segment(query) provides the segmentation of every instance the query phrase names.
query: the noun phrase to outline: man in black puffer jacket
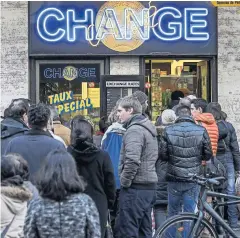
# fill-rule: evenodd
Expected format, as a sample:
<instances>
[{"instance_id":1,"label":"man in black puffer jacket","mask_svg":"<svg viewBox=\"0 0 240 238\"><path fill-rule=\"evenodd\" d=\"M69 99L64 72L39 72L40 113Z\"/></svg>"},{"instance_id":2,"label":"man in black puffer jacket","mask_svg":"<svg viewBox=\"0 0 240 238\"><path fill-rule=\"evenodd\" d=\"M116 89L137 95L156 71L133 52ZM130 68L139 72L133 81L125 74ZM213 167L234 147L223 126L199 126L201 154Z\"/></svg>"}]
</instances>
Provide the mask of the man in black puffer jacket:
<instances>
[{"instance_id":1,"label":"man in black puffer jacket","mask_svg":"<svg viewBox=\"0 0 240 238\"><path fill-rule=\"evenodd\" d=\"M162 151L160 151L162 160L168 161L167 173L168 187L168 218L179 213L181 200L184 207L184 212L194 212L195 210L199 194L199 186L194 183L191 183L189 173L200 175L202 160L210 160L212 156L211 142L208 134L205 128L196 124L192 118L190 108L186 106L181 106L177 108L176 114L179 117L174 124L166 128L163 134Z\"/></svg>"}]
</instances>

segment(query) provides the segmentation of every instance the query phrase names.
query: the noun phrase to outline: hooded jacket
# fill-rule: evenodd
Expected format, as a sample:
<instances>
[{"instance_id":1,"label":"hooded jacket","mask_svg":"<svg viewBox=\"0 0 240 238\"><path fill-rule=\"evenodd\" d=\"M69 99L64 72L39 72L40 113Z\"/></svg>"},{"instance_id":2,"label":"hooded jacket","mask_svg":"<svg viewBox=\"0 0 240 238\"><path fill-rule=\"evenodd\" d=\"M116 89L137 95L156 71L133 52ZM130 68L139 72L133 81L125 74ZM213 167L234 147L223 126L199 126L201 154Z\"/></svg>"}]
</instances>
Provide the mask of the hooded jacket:
<instances>
[{"instance_id":1,"label":"hooded jacket","mask_svg":"<svg viewBox=\"0 0 240 238\"><path fill-rule=\"evenodd\" d=\"M168 197L167 182L166 178L167 172L167 168L168 164L167 162L162 160L161 157L160 150L161 152L162 148L163 133L166 126L163 125L161 126L156 127L157 131L158 144L159 148L159 157L156 163L156 168L158 179L156 195L156 201L155 205L164 205L168 204Z\"/></svg>"},{"instance_id":2,"label":"hooded jacket","mask_svg":"<svg viewBox=\"0 0 240 238\"><path fill-rule=\"evenodd\" d=\"M145 189L151 188L155 188L156 184L158 180L155 165L158 158L158 151L157 132L155 127L150 120L142 115L138 114L131 117L123 126L126 130L126 131L123 137L123 143L120 156L119 171L120 178L120 182L122 187L133 187Z\"/></svg>"},{"instance_id":3,"label":"hooded jacket","mask_svg":"<svg viewBox=\"0 0 240 238\"><path fill-rule=\"evenodd\" d=\"M12 237L16 238L23 237L23 230L24 222L27 211L27 203L31 198L32 194L31 193L28 189L23 186L1 186L1 233L3 232L7 225L11 224L5 237L8 238Z\"/></svg>"},{"instance_id":4,"label":"hooded jacket","mask_svg":"<svg viewBox=\"0 0 240 238\"><path fill-rule=\"evenodd\" d=\"M6 150L7 146L12 139L18 136L19 136L23 135L25 131L29 130L29 129L25 123L19 119L17 118L5 118L1 123L1 155L4 155Z\"/></svg>"},{"instance_id":5,"label":"hooded jacket","mask_svg":"<svg viewBox=\"0 0 240 238\"><path fill-rule=\"evenodd\" d=\"M205 128L201 126L195 124L193 118L189 117L181 117L176 120L175 124L167 127L164 131L163 135L163 139L160 153L161 159L168 162L167 173L167 180L175 182L189 182L189 173L194 174L201 175L201 166L202 160L210 160L212 156L212 150L210 144L210 139L208 134Z\"/></svg>"},{"instance_id":6,"label":"hooded jacket","mask_svg":"<svg viewBox=\"0 0 240 238\"><path fill-rule=\"evenodd\" d=\"M106 226L107 218L107 211L113 206L115 198L115 182L113 168L109 155L105 152L97 148L94 144L88 143L89 144L82 143L82 146L77 148L78 147L69 146L67 150L74 158L76 162L79 175L83 177L87 183L87 186L84 192L92 198L96 204L99 212L101 227L103 231Z\"/></svg>"},{"instance_id":7,"label":"hooded jacket","mask_svg":"<svg viewBox=\"0 0 240 238\"><path fill-rule=\"evenodd\" d=\"M234 164L234 167L236 171L240 171L240 157L239 146L236 134L236 132L232 124L228 122L221 120L223 121L218 121L217 124L219 132L219 138L217 152L217 157L225 154L228 158L228 160L233 160Z\"/></svg>"},{"instance_id":8,"label":"hooded jacket","mask_svg":"<svg viewBox=\"0 0 240 238\"><path fill-rule=\"evenodd\" d=\"M217 150L219 133L218 131L218 127L212 114L210 113L195 113L193 114L194 120L195 120L197 124L201 125L206 129L208 133L210 138L213 155L214 156L216 156Z\"/></svg>"}]
</instances>

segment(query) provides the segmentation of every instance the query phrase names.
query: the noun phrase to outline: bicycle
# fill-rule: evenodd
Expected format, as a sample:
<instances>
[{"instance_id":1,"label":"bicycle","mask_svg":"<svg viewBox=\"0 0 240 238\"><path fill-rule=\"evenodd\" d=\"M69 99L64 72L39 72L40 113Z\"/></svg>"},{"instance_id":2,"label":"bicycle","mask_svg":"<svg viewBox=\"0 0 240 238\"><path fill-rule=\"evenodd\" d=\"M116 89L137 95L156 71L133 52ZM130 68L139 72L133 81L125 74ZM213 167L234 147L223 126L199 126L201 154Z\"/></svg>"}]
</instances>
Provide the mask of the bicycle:
<instances>
[{"instance_id":1,"label":"bicycle","mask_svg":"<svg viewBox=\"0 0 240 238\"><path fill-rule=\"evenodd\" d=\"M154 238L199 238L203 237L203 231L207 231L207 237L216 238L220 238L215 228L204 216L204 211L205 211L229 234L234 238L239 238L236 234L226 222L219 215L216 211L219 207L229 205L236 204L240 204L240 197L234 196L229 195L208 190L212 185L220 185L220 181L225 179L224 177L210 178L201 177L196 175L191 175L191 182L197 183L201 188L200 194L203 194L199 199L199 209L197 213L182 213L178 215L172 217L165 221L165 223L155 232ZM213 208L207 202L207 196L218 198L232 199L231 201L221 202L217 202ZM186 223L190 221L190 224Z\"/></svg>"}]
</instances>

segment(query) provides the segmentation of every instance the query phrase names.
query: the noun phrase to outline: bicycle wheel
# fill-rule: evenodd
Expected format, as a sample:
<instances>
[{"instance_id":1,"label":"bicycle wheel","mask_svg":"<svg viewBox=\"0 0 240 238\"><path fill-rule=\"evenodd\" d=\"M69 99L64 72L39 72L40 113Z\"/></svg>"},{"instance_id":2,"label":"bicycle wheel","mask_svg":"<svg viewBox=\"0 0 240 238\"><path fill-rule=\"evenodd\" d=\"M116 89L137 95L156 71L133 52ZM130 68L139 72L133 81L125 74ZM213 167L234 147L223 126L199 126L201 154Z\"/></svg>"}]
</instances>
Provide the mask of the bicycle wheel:
<instances>
[{"instance_id":1,"label":"bicycle wheel","mask_svg":"<svg viewBox=\"0 0 240 238\"><path fill-rule=\"evenodd\" d=\"M204 218L200 224L200 225L196 231L196 234L191 234L192 231L198 219L198 216L194 214L182 214L174 216L166 221L156 232L154 236L154 238L192 238L193 236L201 238L218 238L218 236L215 230L211 224Z\"/></svg>"}]
</instances>

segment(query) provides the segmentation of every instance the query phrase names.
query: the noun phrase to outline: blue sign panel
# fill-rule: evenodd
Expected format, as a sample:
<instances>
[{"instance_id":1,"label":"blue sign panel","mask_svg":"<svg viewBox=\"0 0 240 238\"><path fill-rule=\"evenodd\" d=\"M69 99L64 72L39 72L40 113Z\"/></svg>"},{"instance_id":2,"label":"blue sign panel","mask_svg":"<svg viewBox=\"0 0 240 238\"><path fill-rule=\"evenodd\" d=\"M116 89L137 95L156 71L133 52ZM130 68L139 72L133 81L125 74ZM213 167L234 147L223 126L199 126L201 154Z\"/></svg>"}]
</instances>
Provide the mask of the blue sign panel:
<instances>
[{"instance_id":1,"label":"blue sign panel","mask_svg":"<svg viewBox=\"0 0 240 238\"><path fill-rule=\"evenodd\" d=\"M30 55L84 55L88 54L93 55L114 55L118 54L141 55L151 55L155 54L174 55L215 55L217 51L216 16L216 9L211 2L201 2L197 1L187 2L139 2L135 1L87 2L62 2L30 2Z\"/></svg>"}]
</instances>

